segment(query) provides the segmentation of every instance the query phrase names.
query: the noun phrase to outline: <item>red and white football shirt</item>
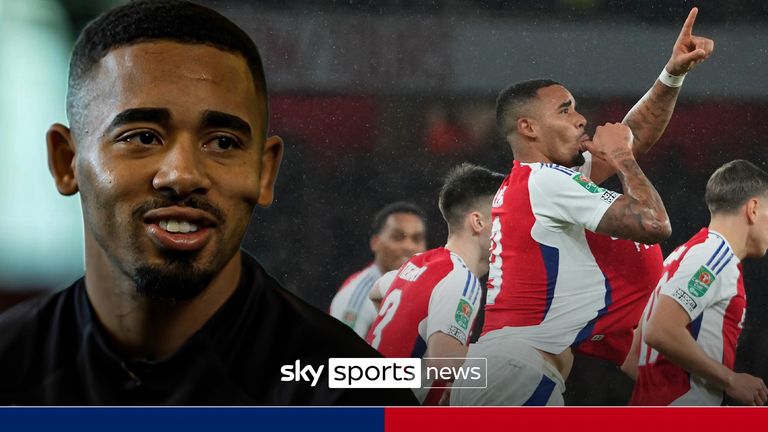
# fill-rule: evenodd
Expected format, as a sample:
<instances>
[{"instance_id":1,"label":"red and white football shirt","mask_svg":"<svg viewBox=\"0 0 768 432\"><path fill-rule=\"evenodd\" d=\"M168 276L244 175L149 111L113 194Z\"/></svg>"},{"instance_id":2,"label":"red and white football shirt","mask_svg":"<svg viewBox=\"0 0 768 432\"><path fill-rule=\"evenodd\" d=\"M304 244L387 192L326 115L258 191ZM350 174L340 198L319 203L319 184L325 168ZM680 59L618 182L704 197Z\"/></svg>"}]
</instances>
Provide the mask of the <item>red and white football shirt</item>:
<instances>
[{"instance_id":1,"label":"red and white football shirt","mask_svg":"<svg viewBox=\"0 0 768 432\"><path fill-rule=\"evenodd\" d=\"M393 279L389 273L383 277L381 283L391 280L377 317L366 339L369 343L386 357L422 357L426 349L426 343L431 335L439 331L454 337L463 344L467 345L472 326L477 315L482 293L480 282L469 270L461 257L444 248L436 248L414 256L397 271ZM439 401L441 390L427 395L423 403L435 403Z\"/></svg>"},{"instance_id":2,"label":"red and white football shirt","mask_svg":"<svg viewBox=\"0 0 768 432\"><path fill-rule=\"evenodd\" d=\"M348 325L359 335L364 338L367 334L376 316L376 309L369 297L369 293L377 279L382 275L376 264L372 263L365 268L353 274L346 279L333 299L330 308L330 314Z\"/></svg>"},{"instance_id":3,"label":"red and white football shirt","mask_svg":"<svg viewBox=\"0 0 768 432\"><path fill-rule=\"evenodd\" d=\"M666 295L675 300L689 314L691 321L687 329L707 355L732 369L734 364L737 340L742 328L746 305L746 300L740 262L724 238L717 232L704 228L686 243L675 250L665 261L664 272L643 313L640 328L641 336L659 295ZM701 378L689 374L643 342L641 337L638 376L630 404L635 405L721 405L724 396L722 391L708 386Z\"/></svg>"},{"instance_id":4,"label":"red and white football shirt","mask_svg":"<svg viewBox=\"0 0 768 432\"><path fill-rule=\"evenodd\" d=\"M647 245L628 240L620 239L587 231L586 236L589 248L606 280L606 307L598 313L599 317L588 324L593 329L584 341L574 346L577 352L610 361L619 366L623 363L630 350L635 329L644 309L650 294L656 286L663 271L663 256L660 245Z\"/></svg>"},{"instance_id":5,"label":"red and white football shirt","mask_svg":"<svg viewBox=\"0 0 768 432\"><path fill-rule=\"evenodd\" d=\"M620 194L599 187L581 173L556 164L534 163L522 163L515 161L512 171L502 184L493 201L491 251L484 333L504 329L505 333L527 343L532 347L558 355L570 346L587 338L592 332L591 322L597 319L601 310L605 308L610 287L589 247L586 232L595 230L605 212Z\"/></svg>"}]
</instances>

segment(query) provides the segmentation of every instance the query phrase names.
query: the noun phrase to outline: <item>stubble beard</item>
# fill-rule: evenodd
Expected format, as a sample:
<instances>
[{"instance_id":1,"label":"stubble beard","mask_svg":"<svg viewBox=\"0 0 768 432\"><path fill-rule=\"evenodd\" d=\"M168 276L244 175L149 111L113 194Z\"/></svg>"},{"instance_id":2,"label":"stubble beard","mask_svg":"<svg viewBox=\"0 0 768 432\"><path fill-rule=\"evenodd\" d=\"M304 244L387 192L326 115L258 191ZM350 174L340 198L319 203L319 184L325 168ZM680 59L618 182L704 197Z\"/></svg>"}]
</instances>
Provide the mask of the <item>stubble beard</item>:
<instances>
[{"instance_id":1,"label":"stubble beard","mask_svg":"<svg viewBox=\"0 0 768 432\"><path fill-rule=\"evenodd\" d=\"M186 301L194 299L204 291L223 267L224 263L219 263L216 257L223 256L223 250L209 255L208 263L203 250L189 252L162 250L160 254L161 264L148 263L140 256L135 257L138 264L130 272L129 276L134 282L137 294L148 299L171 301ZM220 223L224 223L226 219L222 211L207 201L199 198L193 197L183 201L185 205L194 208L200 208L215 216ZM158 199L144 203L132 211L132 220L138 220L150 209L178 204L178 201ZM130 248L136 254L141 254L143 233L140 229L130 240Z\"/></svg>"},{"instance_id":2,"label":"stubble beard","mask_svg":"<svg viewBox=\"0 0 768 432\"><path fill-rule=\"evenodd\" d=\"M197 253L165 253L164 257L167 262L163 265L141 265L134 269L132 276L138 294L143 297L155 300L180 301L192 300L202 293L214 278L217 272L211 269L203 269L194 263Z\"/></svg>"},{"instance_id":3,"label":"stubble beard","mask_svg":"<svg viewBox=\"0 0 768 432\"><path fill-rule=\"evenodd\" d=\"M572 159L570 167L575 167L584 165L586 162L585 158L581 152L578 152Z\"/></svg>"}]
</instances>

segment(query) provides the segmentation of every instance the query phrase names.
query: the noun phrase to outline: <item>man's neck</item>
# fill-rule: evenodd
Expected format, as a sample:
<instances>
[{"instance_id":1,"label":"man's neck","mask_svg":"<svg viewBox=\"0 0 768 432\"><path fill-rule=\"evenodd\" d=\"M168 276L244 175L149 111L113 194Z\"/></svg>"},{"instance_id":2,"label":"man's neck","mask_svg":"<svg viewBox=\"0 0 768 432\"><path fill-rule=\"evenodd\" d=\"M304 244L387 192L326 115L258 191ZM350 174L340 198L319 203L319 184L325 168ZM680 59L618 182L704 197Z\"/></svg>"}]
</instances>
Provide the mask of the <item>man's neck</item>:
<instances>
[{"instance_id":1,"label":"man's neck","mask_svg":"<svg viewBox=\"0 0 768 432\"><path fill-rule=\"evenodd\" d=\"M383 263L378 260L374 259L373 265L381 275L382 275L390 271L392 271L386 269Z\"/></svg>"},{"instance_id":2,"label":"man's neck","mask_svg":"<svg viewBox=\"0 0 768 432\"><path fill-rule=\"evenodd\" d=\"M513 159L521 163L548 163L553 162L537 148L535 142L521 139L511 146L513 153Z\"/></svg>"},{"instance_id":3,"label":"man's neck","mask_svg":"<svg viewBox=\"0 0 768 432\"><path fill-rule=\"evenodd\" d=\"M456 254L462 258L472 273L477 277L481 277L480 271L481 265L481 252L477 242L468 233L458 233L449 235L445 248Z\"/></svg>"},{"instance_id":4,"label":"man's neck","mask_svg":"<svg viewBox=\"0 0 768 432\"><path fill-rule=\"evenodd\" d=\"M726 215L720 215L718 216L713 216L709 225L709 230L715 231L723 236L731 248L738 259L742 260L746 257L747 251L748 228L741 217Z\"/></svg>"},{"instance_id":5,"label":"man's neck","mask_svg":"<svg viewBox=\"0 0 768 432\"><path fill-rule=\"evenodd\" d=\"M242 252L238 251L234 256L199 295L188 301L176 301L151 299L138 294L134 282L112 265L106 257L92 261L87 259L85 279L87 294L99 320L119 352L133 358L146 358L161 359L169 356L175 352L195 333L199 330L230 297L237 290L242 270Z\"/></svg>"}]
</instances>

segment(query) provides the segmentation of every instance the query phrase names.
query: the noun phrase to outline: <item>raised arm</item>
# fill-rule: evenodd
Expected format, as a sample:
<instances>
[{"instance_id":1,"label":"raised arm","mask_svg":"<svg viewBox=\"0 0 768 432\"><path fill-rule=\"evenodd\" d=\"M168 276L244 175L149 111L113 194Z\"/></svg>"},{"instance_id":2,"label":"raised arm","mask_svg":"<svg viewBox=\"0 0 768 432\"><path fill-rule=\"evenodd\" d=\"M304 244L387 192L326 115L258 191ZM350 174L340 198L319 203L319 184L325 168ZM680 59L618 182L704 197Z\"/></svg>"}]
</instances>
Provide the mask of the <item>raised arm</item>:
<instances>
[{"instance_id":1,"label":"raised arm","mask_svg":"<svg viewBox=\"0 0 768 432\"><path fill-rule=\"evenodd\" d=\"M660 138L667 126L674 110L682 82L682 77L711 55L714 48L714 43L711 39L693 35L692 30L698 12L698 8L692 8L683 26L673 47L671 56L664 68L662 75L669 74L671 78L663 77L666 84L662 82L662 77L656 80L651 88L633 107L624 118L623 123L630 127L634 136L632 148L635 157L638 158L647 153ZM596 158L593 163L592 170L590 176L597 184L614 175L615 171L606 161ZM677 85L673 87L668 84Z\"/></svg>"},{"instance_id":2,"label":"raised arm","mask_svg":"<svg viewBox=\"0 0 768 432\"><path fill-rule=\"evenodd\" d=\"M623 195L614 201L605 213L597 227L597 232L648 244L657 243L671 236L671 226L663 203L658 193L637 164L631 149L632 133L625 124L616 123L598 126L589 148L594 155L607 162L618 174L623 187Z\"/></svg>"}]
</instances>

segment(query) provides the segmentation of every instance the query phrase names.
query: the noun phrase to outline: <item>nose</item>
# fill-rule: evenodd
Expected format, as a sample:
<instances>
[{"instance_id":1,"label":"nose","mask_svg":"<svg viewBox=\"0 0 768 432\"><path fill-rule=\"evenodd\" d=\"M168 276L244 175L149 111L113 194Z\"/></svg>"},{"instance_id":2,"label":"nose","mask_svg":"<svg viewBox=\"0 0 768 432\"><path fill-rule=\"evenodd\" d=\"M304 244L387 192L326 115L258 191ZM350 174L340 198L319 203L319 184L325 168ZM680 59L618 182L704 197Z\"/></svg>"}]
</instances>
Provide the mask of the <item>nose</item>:
<instances>
[{"instance_id":1,"label":"nose","mask_svg":"<svg viewBox=\"0 0 768 432\"><path fill-rule=\"evenodd\" d=\"M204 156L193 140L179 140L169 144L152 182L154 189L163 192L170 192L179 197L184 197L195 193L204 194L210 189L211 183L204 166Z\"/></svg>"},{"instance_id":2,"label":"nose","mask_svg":"<svg viewBox=\"0 0 768 432\"><path fill-rule=\"evenodd\" d=\"M405 248L408 255L411 256L417 253L422 251L422 242L417 239L412 238L408 237L405 243Z\"/></svg>"},{"instance_id":3,"label":"nose","mask_svg":"<svg viewBox=\"0 0 768 432\"><path fill-rule=\"evenodd\" d=\"M587 121L585 117L579 113L577 113L577 128L582 129L583 129L586 127L587 123Z\"/></svg>"}]
</instances>

